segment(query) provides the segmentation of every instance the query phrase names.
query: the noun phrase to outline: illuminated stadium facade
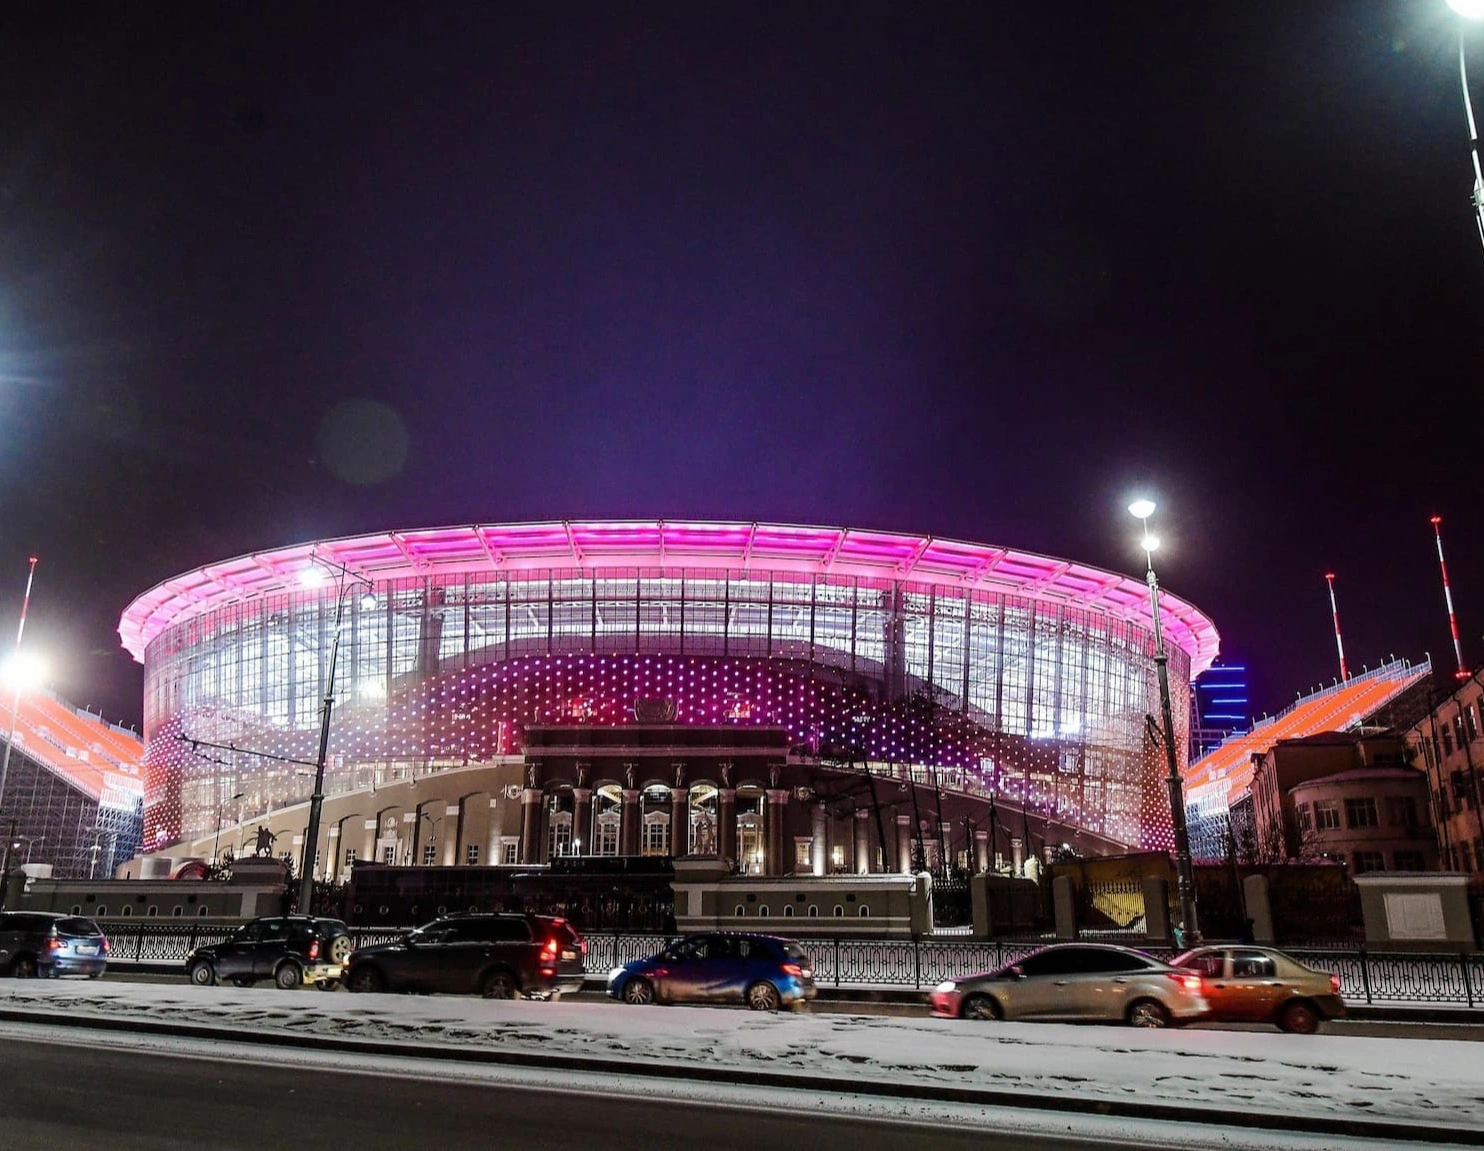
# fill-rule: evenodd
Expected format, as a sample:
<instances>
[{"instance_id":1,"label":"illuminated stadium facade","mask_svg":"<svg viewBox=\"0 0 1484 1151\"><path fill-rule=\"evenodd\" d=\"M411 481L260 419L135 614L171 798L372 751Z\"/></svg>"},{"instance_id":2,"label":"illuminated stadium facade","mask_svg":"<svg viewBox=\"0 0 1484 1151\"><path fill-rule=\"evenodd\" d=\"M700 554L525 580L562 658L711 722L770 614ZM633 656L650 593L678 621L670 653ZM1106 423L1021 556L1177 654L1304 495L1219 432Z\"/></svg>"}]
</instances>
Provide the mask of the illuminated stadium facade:
<instances>
[{"instance_id":1,"label":"illuminated stadium facade","mask_svg":"<svg viewBox=\"0 0 1484 1151\"><path fill-rule=\"evenodd\" d=\"M1001 821L1031 817L1107 849L1169 845L1167 795L1145 717L1159 712L1149 600L1143 582L1083 565L993 546L874 531L739 523L648 521L476 526L396 532L317 542L227 560L169 579L131 603L119 623L123 645L145 665L145 843L148 850L211 836L225 815L235 821L307 798L312 781L303 767L243 751L193 750L181 736L302 761L314 761L338 606L342 617L326 794L343 795L522 755L525 725L623 726L644 720L645 701L665 701L675 725L783 727L790 745L788 761L915 779L957 796L995 796ZM1219 636L1208 617L1173 595L1161 597L1175 716L1188 716L1190 683L1216 656ZM328 576L306 588L306 569Z\"/></svg>"}]
</instances>

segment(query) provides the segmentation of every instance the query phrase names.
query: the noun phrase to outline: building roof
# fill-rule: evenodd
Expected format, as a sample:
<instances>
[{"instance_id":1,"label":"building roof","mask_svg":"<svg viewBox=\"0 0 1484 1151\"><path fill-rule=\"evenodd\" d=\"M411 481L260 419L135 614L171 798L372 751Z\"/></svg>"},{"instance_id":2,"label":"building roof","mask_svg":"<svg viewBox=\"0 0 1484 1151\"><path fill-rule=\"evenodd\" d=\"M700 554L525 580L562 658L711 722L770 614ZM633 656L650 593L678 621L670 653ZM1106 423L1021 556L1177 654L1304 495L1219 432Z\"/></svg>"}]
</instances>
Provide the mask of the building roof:
<instances>
[{"instance_id":1,"label":"building roof","mask_svg":"<svg viewBox=\"0 0 1484 1151\"><path fill-rule=\"evenodd\" d=\"M1253 775L1252 756L1267 753L1277 742L1322 737L1328 733L1343 733L1364 724L1366 719L1431 672L1429 660L1414 665L1400 660L1301 699L1283 712L1254 726L1249 732L1230 738L1191 765L1184 776L1187 792L1200 791L1205 802L1218 799L1223 803L1249 786Z\"/></svg>"},{"instance_id":2,"label":"building roof","mask_svg":"<svg viewBox=\"0 0 1484 1151\"><path fill-rule=\"evenodd\" d=\"M142 766L145 748L138 736L91 713L78 710L61 698L46 692L23 693L16 716L14 749L22 752L93 799L113 806L131 808L143 795Z\"/></svg>"},{"instance_id":3,"label":"building roof","mask_svg":"<svg viewBox=\"0 0 1484 1151\"><path fill-rule=\"evenodd\" d=\"M136 598L124 611L118 628L123 646L141 663L148 643L166 628L227 605L268 595L301 591L297 575L320 557L373 581L443 574L624 567L677 570L696 567L899 579L943 587L971 587L1073 605L1147 627L1153 626L1148 594L1144 581L1069 561L992 545L879 531L763 523L653 520L649 521L569 521L406 530L304 543L224 560L170 578ZM1219 635L1211 619L1178 596L1161 593L1161 621L1169 640L1190 656L1192 677L1207 669L1219 650Z\"/></svg>"},{"instance_id":4,"label":"building roof","mask_svg":"<svg viewBox=\"0 0 1484 1151\"><path fill-rule=\"evenodd\" d=\"M1306 780L1290 787L1289 792L1320 785L1366 780L1385 779L1404 779L1425 781L1425 775L1417 769L1398 766L1369 766L1349 769L1339 772Z\"/></svg>"}]
</instances>

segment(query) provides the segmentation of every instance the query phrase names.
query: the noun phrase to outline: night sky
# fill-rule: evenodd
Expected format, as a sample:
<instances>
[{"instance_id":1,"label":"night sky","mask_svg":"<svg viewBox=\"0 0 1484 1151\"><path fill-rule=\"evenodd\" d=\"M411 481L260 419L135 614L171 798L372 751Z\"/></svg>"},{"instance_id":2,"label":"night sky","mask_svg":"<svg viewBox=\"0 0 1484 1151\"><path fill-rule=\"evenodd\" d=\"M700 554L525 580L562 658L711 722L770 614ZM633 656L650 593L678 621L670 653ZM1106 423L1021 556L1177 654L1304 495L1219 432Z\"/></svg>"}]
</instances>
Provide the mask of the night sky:
<instances>
[{"instance_id":1,"label":"night sky","mask_svg":"<svg viewBox=\"0 0 1484 1151\"><path fill-rule=\"evenodd\" d=\"M1161 579L1214 616L1228 654L1255 666L1258 708L1276 708L1337 673L1323 573L1335 569L1352 668L1395 654L1452 663L1428 516L1441 513L1467 656L1484 660L1484 514L1479 497L1484 259L1468 202L1471 177L1456 67L1456 22L1442 1L1236 4L458 4L6 4L0 17L0 642L10 645L29 553L41 555L28 640L48 656L59 691L116 719L139 721L141 672L117 644L117 616L132 596L178 571L257 548L389 527L590 517L763 519L926 532L1037 550L1138 574L1137 526L1122 509L1142 489L1160 501ZM1484 100L1484 25L1472 31L1478 96Z\"/></svg>"}]
</instances>

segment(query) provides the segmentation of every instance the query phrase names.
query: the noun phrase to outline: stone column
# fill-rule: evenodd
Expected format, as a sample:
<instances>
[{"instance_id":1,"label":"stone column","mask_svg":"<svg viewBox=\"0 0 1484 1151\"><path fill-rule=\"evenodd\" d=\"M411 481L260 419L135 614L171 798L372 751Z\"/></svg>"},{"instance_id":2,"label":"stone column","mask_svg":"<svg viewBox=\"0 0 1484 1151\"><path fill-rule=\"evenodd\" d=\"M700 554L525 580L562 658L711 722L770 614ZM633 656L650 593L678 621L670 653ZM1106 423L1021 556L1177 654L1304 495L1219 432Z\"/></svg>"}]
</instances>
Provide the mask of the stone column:
<instances>
[{"instance_id":1,"label":"stone column","mask_svg":"<svg viewBox=\"0 0 1484 1151\"><path fill-rule=\"evenodd\" d=\"M721 789L718 793L718 824L717 839L719 860L729 863L735 863L737 853L736 802L736 789Z\"/></svg>"},{"instance_id":2,"label":"stone column","mask_svg":"<svg viewBox=\"0 0 1484 1151\"><path fill-rule=\"evenodd\" d=\"M642 815L639 790L634 789L626 789L621 792L620 832L620 854L633 856L639 854L639 840L640 822Z\"/></svg>"},{"instance_id":3,"label":"stone column","mask_svg":"<svg viewBox=\"0 0 1484 1151\"><path fill-rule=\"evenodd\" d=\"M789 793L784 789L771 789L766 792L766 861L765 874L772 876L785 875L784 828L785 806Z\"/></svg>"},{"instance_id":4,"label":"stone column","mask_svg":"<svg viewBox=\"0 0 1484 1151\"><path fill-rule=\"evenodd\" d=\"M857 875L868 875L871 871L869 820L871 812L864 810L856 810L854 820L854 870Z\"/></svg>"},{"instance_id":5,"label":"stone column","mask_svg":"<svg viewBox=\"0 0 1484 1151\"><path fill-rule=\"evenodd\" d=\"M379 825L379 818L366 819L363 825L364 835L363 848L356 858L370 862L375 862L375 848Z\"/></svg>"},{"instance_id":6,"label":"stone column","mask_svg":"<svg viewBox=\"0 0 1484 1151\"><path fill-rule=\"evenodd\" d=\"M1025 850L1025 844L1022 838L1012 837L1011 841L1012 857L1012 875L1019 877L1024 874Z\"/></svg>"},{"instance_id":7,"label":"stone column","mask_svg":"<svg viewBox=\"0 0 1484 1151\"><path fill-rule=\"evenodd\" d=\"M575 788L573 792L574 807L573 814L573 830L574 844L580 844L573 849L578 855L591 855L595 852L592 840L592 790L587 788Z\"/></svg>"},{"instance_id":8,"label":"stone column","mask_svg":"<svg viewBox=\"0 0 1484 1151\"><path fill-rule=\"evenodd\" d=\"M898 837L898 871L903 874L910 874L912 869L912 850L913 832L911 824L911 816L906 814L900 814L896 817Z\"/></svg>"},{"instance_id":9,"label":"stone column","mask_svg":"<svg viewBox=\"0 0 1484 1151\"><path fill-rule=\"evenodd\" d=\"M541 809L542 793L538 788L524 788L521 794L522 811L521 834L517 860L522 864L537 863L542 861L540 837Z\"/></svg>"},{"instance_id":10,"label":"stone column","mask_svg":"<svg viewBox=\"0 0 1484 1151\"><path fill-rule=\"evenodd\" d=\"M671 846L671 854L673 858L680 858L688 853L689 811L689 791L683 787L671 788L671 822L670 826Z\"/></svg>"},{"instance_id":11,"label":"stone column","mask_svg":"<svg viewBox=\"0 0 1484 1151\"><path fill-rule=\"evenodd\" d=\"M828 819L825 804L821 802L816 804L811 814L811 854L812 874L817 877L824 876L828 869Z\"/></svg>"},{"instance_id":12,"label":"stone column","mask_svg":"<svg viewBox=\"0 0 1484 1151\"><path fill-rule=\"evenodd\" d=\"M987 830L975 830L974 835L974 869L976 873L984 873L988 871L990 866L988 838L989 834Z\"/></svg>"}]
</instances>

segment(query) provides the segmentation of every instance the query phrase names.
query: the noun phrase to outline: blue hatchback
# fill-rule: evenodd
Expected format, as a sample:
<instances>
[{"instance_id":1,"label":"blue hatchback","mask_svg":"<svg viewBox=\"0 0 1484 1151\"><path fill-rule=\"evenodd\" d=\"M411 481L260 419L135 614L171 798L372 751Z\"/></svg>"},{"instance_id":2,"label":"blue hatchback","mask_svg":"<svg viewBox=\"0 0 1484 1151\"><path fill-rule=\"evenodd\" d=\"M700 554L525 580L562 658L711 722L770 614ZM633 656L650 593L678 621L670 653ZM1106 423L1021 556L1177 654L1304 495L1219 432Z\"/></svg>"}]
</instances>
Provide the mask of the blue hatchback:
<instances>
[{"instance_id":1,"label":"blue hatchback","mask_svg":"<svg viewBox=\"0 0 1484 1151\"><path fill-rule=\"evenodd\" d=\"M606 992L612 997L634 1005L657 1003L743 1003L755 1010L774 1011L785 1005L795 1010L817 996L811 960L794 941L773 936L730 932L698 934L683 938L656 955L629 963L609 973Z\"/></svg>"}]
</instances>

